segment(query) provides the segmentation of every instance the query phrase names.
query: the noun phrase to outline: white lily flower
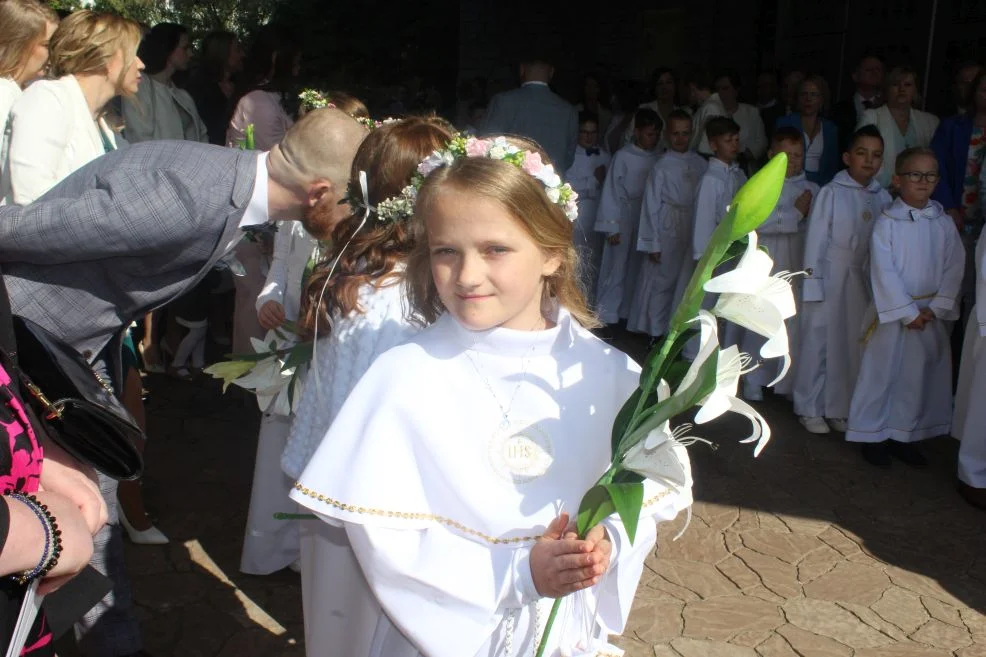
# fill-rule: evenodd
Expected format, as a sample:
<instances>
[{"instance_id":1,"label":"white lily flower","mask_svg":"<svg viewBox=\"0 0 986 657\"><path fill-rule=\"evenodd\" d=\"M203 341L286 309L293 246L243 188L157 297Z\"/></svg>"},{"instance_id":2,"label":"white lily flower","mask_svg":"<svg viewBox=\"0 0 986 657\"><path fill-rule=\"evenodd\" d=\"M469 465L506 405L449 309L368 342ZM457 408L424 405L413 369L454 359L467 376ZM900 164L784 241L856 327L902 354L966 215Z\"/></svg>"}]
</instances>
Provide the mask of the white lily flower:
<instances>
[{"instance_id":1,"label":"white lily flower","mask_svg":"<svg viewBox=\"0 0 986 657\"><path fill-rule=\"evenodd\" d=\"M728 411L739 413L749 419L753 427L752 433L741 443L758 442L753 456L759 455L771 436L770 429L765 420L759 413L745 402L736 397L739 377L755 368L750 367L750 356L740 353L736 345L719 351L717 361L716 388L698 403L702 406L695 418L695 422L700 424L713 420ZM677 390L685 390L695 381L701 368L718 347L717 321L708 311L700 310L694 321L699 322L701 331L699 352L680 384Z\"/></svg>"},{"instance_id":2,"label":"white lily flower","mask_svg":"<svg viewBox=\"0 0 986 657\"><path fill-rule=\"evenodd\" d=\"M697 441L708 442L697 438L685 435L692 427L688 424L682 425L671 431L670 423L666 421L659 427L651 431L645 439L639 442L628 450L623 462L623 467L653 481L669 487L681 489L690 485L691 479L690 463L686 446Z\"/></svg>"},{"instance_id":3,"label":"white lily flower","mask_svg":"<svg viewBox=\"0 0 986 657\"><path fill-rule=\"evenodd\" d=\"M743 415L751 421L753 431L750 436L739 442L744 443L757 442L753 456L757 457L771 437L770 429L765 419L752 407L737 397L738 382L741 376L756 368L750 367L751 359L748 354L742 354L735 345L721 350L718 356L715 390L701 402L702 407L696 415L695 422L701 424L712 420L729 411Z\"/></svg>"},{"instance_id":4,"label":"white lily flower","mask_svg":"<svg viewBox=\"0 0 986 657\"><path fill-rule=\"evenodd\" d=\"M768 385L772 386L785 376L790 366L789 344L785 320L795 315L796 309L793 292L790 284L791 272L781 272L772 276L773 261L767 254L757 248L757 237L755 232L751 232L746 250L734 269L713 278L705 284L704 289L709 292L721 294L713 310L714 314L767 338L766 342L760 350L760 355L765 358L783 357L784 363L778 376Z\"/></svg>"}]
</instances>

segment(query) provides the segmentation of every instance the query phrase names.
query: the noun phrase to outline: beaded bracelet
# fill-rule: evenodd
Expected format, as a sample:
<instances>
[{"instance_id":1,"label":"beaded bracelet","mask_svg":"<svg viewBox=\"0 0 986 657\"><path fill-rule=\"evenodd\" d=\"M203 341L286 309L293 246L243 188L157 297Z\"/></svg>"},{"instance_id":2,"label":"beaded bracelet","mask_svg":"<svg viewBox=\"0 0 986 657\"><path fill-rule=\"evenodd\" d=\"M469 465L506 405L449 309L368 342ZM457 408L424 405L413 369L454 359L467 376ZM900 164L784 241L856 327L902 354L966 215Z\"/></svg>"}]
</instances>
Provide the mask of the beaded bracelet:
<instances>
[{"instance_id":1,"label":"beaded bracelet","mask_svg":"<svg viewBox=\"0 0 986 657\"><path fill-rule=\"evenodd\" d=\"M62 550L61 532L58 527L55 517L49 512L47 506L43 504L33 495L15 491L5 493L5 496L16 499L30 508L40 521L45 533L45 546L41 559L35 568L10 577L19 585L23 585L33 580L43 578L57 563Z\"/></svg>"}]
</instances>

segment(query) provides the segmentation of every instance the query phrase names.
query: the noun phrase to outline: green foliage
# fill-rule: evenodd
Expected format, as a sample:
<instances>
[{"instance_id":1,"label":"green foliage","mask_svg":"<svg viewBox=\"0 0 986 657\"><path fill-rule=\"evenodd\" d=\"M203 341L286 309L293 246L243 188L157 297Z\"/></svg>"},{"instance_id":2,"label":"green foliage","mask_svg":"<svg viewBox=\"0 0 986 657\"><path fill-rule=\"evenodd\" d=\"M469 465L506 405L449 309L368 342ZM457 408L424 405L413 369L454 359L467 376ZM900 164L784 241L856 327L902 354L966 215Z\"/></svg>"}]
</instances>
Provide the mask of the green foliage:
<instances>
[{"instance_id":1,"label":"green foliage","mask_svg":"<svg viewBox=\"0 0 986 657\"><path fill-rule=\"evenodd\" d=\"M90 7L96 11L117 14L149 26L165 21L179 23L187 27L195 37L200 37L213 30L227 30L244 37L271 18L276 8L284 0L172 0L166 3L159 0L94 0ZM79 0L49 0L48 5L59 11L74 11L90 5Z\"/></svg>"}]
</instances>

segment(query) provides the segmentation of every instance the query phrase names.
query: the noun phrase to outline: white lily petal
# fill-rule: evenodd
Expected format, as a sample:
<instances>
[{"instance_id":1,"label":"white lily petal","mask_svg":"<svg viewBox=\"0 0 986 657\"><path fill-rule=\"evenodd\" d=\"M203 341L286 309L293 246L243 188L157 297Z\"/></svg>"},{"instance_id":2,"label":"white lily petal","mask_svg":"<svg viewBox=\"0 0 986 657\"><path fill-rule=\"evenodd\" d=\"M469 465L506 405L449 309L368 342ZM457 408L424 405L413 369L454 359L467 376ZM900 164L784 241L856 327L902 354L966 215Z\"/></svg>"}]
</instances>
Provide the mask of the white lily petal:
<instances>
[{"instance_id":1,"label":"white lily petal","mask_svg":"<svg viewBox=\"0 0 986 657\"><path fill-rule=\"evenodd\" d=\"M656 390L658 399L659 402L664 401L670 397L671 392L670 387L666 380L661 379L657 386Z\"/></svg>"},{"instance_id":2,"label":"white lily petal","mask_svg":"<svg viewBox=\"0 0 986 657\"><path fill-rule=\"evenodd\" d=\"M789 354L785 353L783 356L783 364L777 377L768 384L767 387L772 387L782 380L788 372L791 364L791 359Z\"/></svg>"},{"instance_id":3,"label":"white lily petal","mask_svg":"<svg viewBox=\"0 0 986 657\"><path fill-rule=\"evenodd\" d=\"M265 341L251 336L250 339L251 345L256 353L261 353L269 351L269 340Z\"/></svg>"},{"instance_id":4,"label":"white lily petal","mask_svg":"<svg viewBox=\"0 0 986 657\"><path fill-rule=\"evenodd\" d=\"M765 337L769 337L782 330L786 330L782 316L777 307L764 297L750 294L723 294L719 298L713 310L716 315Z\"/></svg>"},{"instance_id":5,"label":"white lily petal","mask_svg":"<svg viewBox=\"0 0 986 657\"><path fill-rule=\"evenodd\" d=\"M711 279L704 285L704 289L709 292L726 293L752 293L762 285L769 278L774 263L767 253L757 250L753 253L744 256L734 269L723 273Z\"/></svg>"},{"instance_id":6,"label":"white lily petal","mask_svg":"<svg viewBox=\"0 0 986 657\"><path fill-rule=\"evenodd\" d=\"M717 390L708 396L701 404L700 408L696 415L694 420L696 424L704 424L721 416L730 409L729 396Z\"/></svg>"},{"instance_id":7,"label":"white lily petal","mask_svg":"<svg viewBox=\"0 0 986 657\"><path fill-rule=\"evenodd\" d=\"M655 449L647 449L641 441L628 450L623 462L624 467L648 479L669 487L681 488L689 484L690 476L690 466L686 448L671 440L662 441Z\"/></svg>"},{"instance_id":8,"label":"white lily petal","mask_svg":"<svg viewBox=\"0 0 986 657\"><path fill-rule=\"evenodd\" d=\"M753 431L750 436L739 442L744 443L756 442L754 457L758 456L771 437L770 427L760 413L744 401L737 398L731 398L730 401L732 411L743 415L749 419L753 427Z\"/></svg>"},{"instance_id":9,"label":"white lily petal","mask_svg":"<svg viewBox=\"0 0 986 657\"><path fill-rule=\"evenodd\" d=\"M699 310L698 315L690 322L698 322L700 326L700 345L698 353L679 385L677 390L685 390L695 381L701 368L718 346L718 326L715 318L708 310Z\"/></svg>"}]
</instances>

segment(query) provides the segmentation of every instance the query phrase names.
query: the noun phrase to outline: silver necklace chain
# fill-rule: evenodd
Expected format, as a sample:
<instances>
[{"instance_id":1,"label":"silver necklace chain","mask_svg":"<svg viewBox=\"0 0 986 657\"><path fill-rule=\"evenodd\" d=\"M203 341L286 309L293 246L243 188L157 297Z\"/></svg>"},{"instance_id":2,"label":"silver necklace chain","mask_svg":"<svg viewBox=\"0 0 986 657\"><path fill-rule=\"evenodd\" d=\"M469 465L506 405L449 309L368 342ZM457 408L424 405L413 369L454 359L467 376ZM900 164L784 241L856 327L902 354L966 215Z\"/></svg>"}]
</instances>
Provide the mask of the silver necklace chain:
<instances>
[{"instance_id":1,"label":"silver necklace chain","mask_svg":"<svg viewBox=\"0 0 986 657\"><path fill-rule=\"evenodd\" d=\"M510 397L506 406L502 404L489 379L485 374L471 353L472 349L468 347L464 353L478 375L493 398L500 410L502 417L500 426L505 428L510 425L509 414L515 400L525 378L529 364L530 356L538 345L535 343L529 350L527 354L522 359L522 367L519 379ZM535 327L532 331L538 330Z\"/></svg>"}]
</instances>

